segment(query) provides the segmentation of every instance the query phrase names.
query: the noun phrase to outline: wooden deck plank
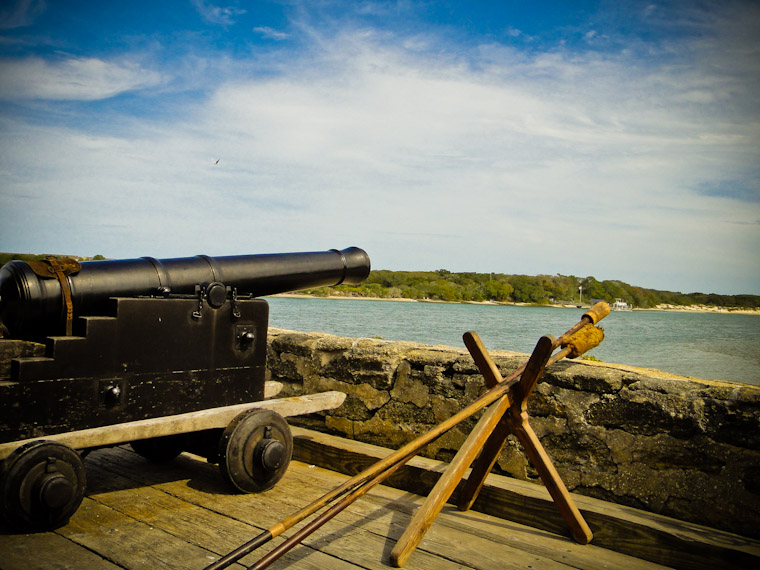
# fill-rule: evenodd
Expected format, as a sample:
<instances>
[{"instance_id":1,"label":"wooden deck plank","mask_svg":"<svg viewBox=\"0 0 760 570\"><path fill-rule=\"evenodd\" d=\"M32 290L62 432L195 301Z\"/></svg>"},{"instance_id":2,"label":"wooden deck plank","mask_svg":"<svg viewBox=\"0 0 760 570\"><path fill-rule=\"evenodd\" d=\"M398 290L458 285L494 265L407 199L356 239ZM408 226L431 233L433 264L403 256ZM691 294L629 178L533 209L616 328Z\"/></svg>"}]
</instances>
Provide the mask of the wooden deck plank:
<instances>
[{"instance_id":1,"label":"wooden deck plank","mask_svg":"<svg viewBox=\"0 0 760 570\"><path fill-rule=\"evenodd\" d=\"M137 570L166 569L201 569L213 560L213 555L206 550L165 532L145 522L125 515L87 497L68 525L58 530L57 533L108 559L118 566Z\"/></svg>"},{"instance_id":2,"label":"wooden deck plank","mask_svg":"<svg viewBox=\"0 0 760 570\"><path fill-rule=\"evenodd\" d=\"M261 528L270 526L346 479L323 469L310 469L304 465L304 469L292 469L277 486L278 493L271 492L258 495L230 495L222 488L210 493L196 489L197 485L189 486L182 480L157 483L154 488L195 503L207 506L212 503L214 508L225 515ZM361 559L365 568L387 568L390 550L410 519L410 512L387 508L382 500L371 504L360 501L342 513L340 519L320 529L303 544L343 560ZM508 545L494 548L494 544L480 537L462 538L461 529L442 527L422 547L407 568L433 569L452 568L524 568L539 561L546 570L565 570L569 567ZM151 478L144 468L144 460L127 452L119 451L108 455L107 461L117 461L110 466L147 483ZM184 468L204 471L215 480L203 482L200 488L214 488L217 476L214 469L201 464ZM390 490L396 494L395 500L403 504L402 491ZM256 534L253 529L239 543ZM228 551L239 544L228 545ZM183 462L192 461L186 457Z\"/></svg>"},{"instance_id":3,"label":"wooden deck plank","mask_svg":"<svg viewBox=\"0 0 760 570\"><path fill-rule=\"evenodd\" d=\"M591 544L671 567L692 570L712 570L728 563L734 568L754 569L760 562L760 542L737 535L602 501L573 493L573 499L595 534ZM490 474L474 506L476 510L561 535L568 535L568 531L548 493L542 486ZM296 440L295 457L302 461L352 475L366 468L390 453L387 449L297 428L293 428ZM445 468L445 463L416 456L385 483L392 486L409 490L422 495L427 495ZM456 492L451 501L456 501Z\"/></svg>"},{"instance_id":4,"label":"wooden deck plank","mask_svg":"<svg viewBox=\"0 0 760 570\"><path fill-rule=\"evenodd\" d=\"M256 496L232 494L226 487L211 492L194 490L185 478L148 485L130 476L130 459L134 460L132 467L139 474L147 474L147 479L152 479L153 470L161 469L165 474L169 465L159 466L147 463L133 453L114 450L107 454L99 454L100 461L112 454L125 461L110 464L120 470L121 475L91 461L88 470L98 476L99 480L107 481L106 485L93 488L90 498L128 517L138 519L154 528L205 550L207 555L199 567L204 567L263 530L264 526L256 526L205 507L202 500L197 504L179 497L171 488L188 489L191 494L216 496L221 495L233 501L237 498L250 498ZM339 570L351 570L355 566L342 563L317 550L308 557L290 554L283 558L283 563L289 567L307 570L321 570L327 567ZM245 558L240 562L250 564L282 541L276 540L261 549L256 556ZM196 470L208 472L211 468L203 462L185 459L181 463L191 463L190 474ZM267 510L249 502L243 508L255 516ZM277 515L270 513L270 517L274 523ZM182 475L189 473L186 464Z\"/></svg>"},{"instance_id":5,"label":"wooden deck plank","mask_svg":"<svg viewBox=\"0 0 760 570\"><path fill-rule=\"evenodd\" d=\"M0 535L0 567L4 570L44 570L74 568L81 570L119 570L119 567L95 553L85 549L80 545L56 533L46 533L42 536L25 534L6 534Z\"/></svg>"},{"instance_id":6,"label":"wooden deck plank","mask_svg":"<svg viewBox=\"0 0 760 570\"><path fill-rule=\"evenodd\" d=\"M93 451L85 460L88 474L87 497L68 525L55 532L30 535L0 534L0 569L43 568L74 568L88 570L202 568L344 481L346 475L294 460L284 478L270 491L249 496L232 492L219 475L218 468L186 453L168 464L152 464L125 447ZM460 512L447 505L405 567L409 570L487 570L507 568L608 570L614 569L653 570L662 566L594 545L580 546L564 535L474 511ZM291 567L300 570L377 570L389 568L389 554L424 498L408 491L379 485L272 566L274 570ZM328 444L338 447L322 455L337 457L346 471L359 470L372 456L361 454L355 442L329 442L317 433L308 444L312 451ZM416 484L433 482L443 466L415 458ZM542 500L540 487L523 482L509 483L508 490L519 495L526 504ZM232 567L238 570L252 563L286 538L281 536ZM614 518L616 506L601 503L588 511ZM611 536L625 532L624 520L612 526ZM502 480L490 483L500 502L507 500L497 492ZM649 526L664 525L663 518L655 518ZM631 509L634 515L645 520L647 515ZM751 552L755 544L738 544ZM685 534L683 540L693 540L694 534ZM518 492L521 484L530 488ZM289 537L299 526L285 533Z\"/></svg>"},{"instance_id":7,"label":"wooden deck plank","mask_svg":"<svg viewBox=\"0 0 760 570\"><path fill-rule=\"evenodd\" d=\"M490 545L501 544L521 551L523 556L530 557L537 563L545 564L540 568L549 567L549 559L566 567L578 568L586 570L609 570L623 568L634 570L652 570L666 568L660 565L594 546L581 545L565 537L509 521L492 517L473 511L463 513L448 504L429 531L427 540L437 539L438 534L442 534L442 540L448 540L449 530L458 536L475 537L486 542ZM423 498L418 495L408 493L400 495L396 489L378 486L372 495L368 495L367 501L387 505L395 511L404 513L406 517L399 517L398 528L392 530L391 535L394 539L399 537L406 526L406 520L422 502Z\"/></svg>"},{"instance_id":8,"label":"wooden deck plank","mask_svg":"<svg viewBox=\"0 0 760 570\"><path fill-rule=\"evenodd\" d=\"M566 537L474 512L462 513L451 507L446 507L439 520L428 532L430 540L428 547L424 541L420 549L439 554L451 544L458 542L460 537L466 536L470 546L464 547L471 552L482 552L481 541L487 541L486 548L494 550L496 544L501 544L504 548L500 555L504 555L512 549L520 552L509 554L524 565L536 563L548 568L552 567L552 561L571 567L592 570L616 569L621 567L647 569L664 568L659 565L615 552L606 551L600 552L599 547L579 545ZM341 514L341 521L348 517L361 521L371 517L381 520L378 509L392 514L393 520L386 526L385 522L372 530L390 537L392 543L401 536L415 510L423 500L421 496L380 485ZM332 472L317 468L294 471L292 480L313 479ZM326 481L320 486L326 491L331 481ZM371 523L366 523L364 527L369 528Z\"/></svg>"},{"instance_id":9,"label":"wooden deck plank","mask_svg":"<svg viewBox=\"0 0 760 570\"><path fill-rule=\"evenodd\" d=\"M116 450L106 455L102 455L100 461L108 469L117 469L126 477L152 486L148 492L140 488L141 493L163 493L164 497L156 502L167 504L173 499L200 507L236 521L248 530L231 543L225 544L221 553L226 553L290 514L328 489L340 483L345 478L318 468L321 477L314 477L314 470L294 462L284 478L273 490L255 495L243 495L231 493L221 480L215 468L186 456L172 465L165 466L158 482L141 458L124 450ZM335 558L330 568L338 568L338 561L364 560L362 568L388 568L381 562L388 557L392 544L388 544L387 526L376 522L374 529L368 527L371 521L363 515L359 517L342 517L336 536L335 524L321 529L304 542L307 552L302 554L297 548L290 556L290 560L315 556L309 550L318 550ZM422 570L469 568L443 560L439 556L425 554L410 567ZM272 544L257 551L257 556L243 559L250 564L282 540L275 540ZM112 501L111 492L94 495L97 500ZM192 485L186 478L189 470L193 472ZM116 508L132 508L127 504L121 506L110 503ZM309 472L297 477L293 475L303 470Z\"/></svg>"},{"instance_id":10,"label":"wooden deck plank","mask_svg":"<svg viewBox=\"0 0 760 570\"><path fill-rule=\"evenodd\" d=\"M218 558L219 553L234 548L239 536L252 532L249 526L178 499L151 486L134 486L132 481L124 477L90 464L88 468L88 474L93 474L99 481L107 481L109 489L100 488L98 492L89 495L90 499L122 515L137 520L196 546L200 546L206 549L206 564Z\"/></svg>"},{"instance_id":11,"label":"wooden deck plank","mask_svg":"<svg viewBox=\"0 0 760 570\"><path fill-rule=\"evenodd\" d=\"M443 568L451 565L481 568L524 568L531 566L549 569L585 568L601 570L620 567L650 569L660 567L616 553L601 552L595 547L583 547L565 538L505 521L497 521L501 525L508 524L513 535L521 537L536 535L531 548L526 549L525 539L499 539L493 518L477 513L461 513L450 509L442 517L443 524L434 526L407 568ZM216 510L261 528L275 523L345 479L320 468L291 469L277 487L278 493L271 492L258 495L229 495L219 481L215 468L207 465L182 465L193 460L186 457L180 462L163 468L162 476L176 481L158 482L145 468L145 460L124 450L119 450L103 456L103 461L113 469L175 496L208 507L211 502ZM367 568L387 568L389 551L408 523L413 509L422 499L418 496L379 486L368 496L372 501L363 500L356 503L305 542L309 546L348 561L365 550L367 555L358 558L373 561ZM492 527L492 531L474 535L466 528L475 520L479 520L484 528ZM186 485L187 470L194 471L194 485ZM256 534L253 530L240 543ZM201 482L198 476L210 478ZM228 545L228 551L239 544Z\"/></svg>"}]
</instances>

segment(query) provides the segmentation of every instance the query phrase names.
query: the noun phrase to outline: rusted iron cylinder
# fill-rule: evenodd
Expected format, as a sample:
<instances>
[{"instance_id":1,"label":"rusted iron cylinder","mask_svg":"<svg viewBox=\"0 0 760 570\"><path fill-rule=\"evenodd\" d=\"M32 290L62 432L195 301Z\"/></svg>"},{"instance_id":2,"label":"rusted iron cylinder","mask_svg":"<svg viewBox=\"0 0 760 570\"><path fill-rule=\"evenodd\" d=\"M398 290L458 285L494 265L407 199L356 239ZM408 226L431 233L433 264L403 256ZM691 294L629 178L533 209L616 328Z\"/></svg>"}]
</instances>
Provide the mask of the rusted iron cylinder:
<instances>
[{"instance_id":1,"label":"rusted iron cylinder","mask_svg":"<svg viewBox=\"0 0 760 570\"><path fill-rule=\"evenodd\" d=\"M313 252L245 255L218 257L200 256L160 260L148 257L136 259L82 262L79 270L65 277L70 293L74 317L108 315L110 297L163 296L170 294L195 295L197 285L220 283L236 289L238 295L262 296L314 287L361 283L370 273L370 261L366 252L355 247L345 249ZM28 263L16 260L5 264L0 270L0 319L13 338L34 340L62 333L62 316L66 310L60 279L51 271L51 278L40 277Z\"/></svg>"}]
</instances>

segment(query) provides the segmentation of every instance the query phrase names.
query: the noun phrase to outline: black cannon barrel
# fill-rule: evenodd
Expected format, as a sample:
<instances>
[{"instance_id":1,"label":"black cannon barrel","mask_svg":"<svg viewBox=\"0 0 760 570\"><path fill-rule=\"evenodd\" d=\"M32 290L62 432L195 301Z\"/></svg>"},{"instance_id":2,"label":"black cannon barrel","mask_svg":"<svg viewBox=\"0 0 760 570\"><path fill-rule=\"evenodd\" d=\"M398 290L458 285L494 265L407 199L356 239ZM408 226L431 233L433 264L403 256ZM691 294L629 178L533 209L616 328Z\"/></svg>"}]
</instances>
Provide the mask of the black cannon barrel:
<instances>
[{"instance_id":1,"label":"black cannon barrel","mask_svg":"<svg viewBox=\"0 0 760 570\"><path fill-rule=\"evenodd\" d=\"M203 256L159 260L148 257L136 259L83 262L79 271L66 277L71 296L75 317L107 314L109 298L175 294L195 294L195 286L218 282L236 288L239 295L262 296L314 287L361 283L370 273L370 261L366 252L356 246L341 250L215 257ZM39 338L59 332L64 303L59 279L39 277L25 261L10 261L0 268L0 320L14 338Z\"/></svg>"}]
</instances>

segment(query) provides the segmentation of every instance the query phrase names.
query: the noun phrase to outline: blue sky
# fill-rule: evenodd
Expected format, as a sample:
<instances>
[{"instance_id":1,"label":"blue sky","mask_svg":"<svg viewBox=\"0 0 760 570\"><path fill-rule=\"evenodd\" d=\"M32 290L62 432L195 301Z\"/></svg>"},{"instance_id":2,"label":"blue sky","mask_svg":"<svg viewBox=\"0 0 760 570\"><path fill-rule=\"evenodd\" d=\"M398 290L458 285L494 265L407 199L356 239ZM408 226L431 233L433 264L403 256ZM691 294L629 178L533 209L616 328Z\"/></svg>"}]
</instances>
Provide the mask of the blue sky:
<instances>
[{"instance_id":1,"label":"blue sky","mask_svg":"<svg viewBox=\"0 0 760 570\"><path fill-rule=\"evenodd\" d=\"M589 275L667 290L760 294L760 3L752 1L611 2L414 2L260 1L1 1L0 6L0 251L139 257L166 257L321 250L355 245L366 249L376 269Z\"/></svg>"}]
</instances>

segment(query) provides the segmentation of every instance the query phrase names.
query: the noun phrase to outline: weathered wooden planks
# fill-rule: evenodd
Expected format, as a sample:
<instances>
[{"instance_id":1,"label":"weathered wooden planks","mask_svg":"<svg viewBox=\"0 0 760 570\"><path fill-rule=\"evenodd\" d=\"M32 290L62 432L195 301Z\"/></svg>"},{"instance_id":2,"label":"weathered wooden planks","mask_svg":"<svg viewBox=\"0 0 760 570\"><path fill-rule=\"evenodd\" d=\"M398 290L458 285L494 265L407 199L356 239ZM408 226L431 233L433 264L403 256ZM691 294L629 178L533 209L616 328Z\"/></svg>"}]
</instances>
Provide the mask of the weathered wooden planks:
<instances>
[{"instance_id":1,"label":"weathered wooden planks","mask_svg":"<svg viewBox=\"0 0 760 570\"><path fill-rule=\"evenodd\" d=\"M87 466L104 483L93 490L92 498L127 515L140 518L153 526L174 534L184 535L198 527L191 540L206 543L210 537L224 551L231 549L338 483L335 474L318 468L295 464L274 490L258 495L232 495L220 484L214 468L186 457L159 472L146 471L144 460L125 450L100 453L96 466ZM434 528L415 554L409 567L431 569L466 568L524 568L531 565L537 568L553 569L574 568L620 568L619 563L591 564L599 555L599 549L565 551L556 547L571 541L545 533L542 538L555 544L543 548L524 550L519 540L505 541L495 540L499 533L495 528L491 533L470 534L467 529L472 520L485 519L484 525L489 526L491 519L477 513L462 518L453 512L445 517L454 521ZM315 560L318 553L331 556L326 567L337 568L340 562L360 561L364 568L386 568L391 547L410 519L412 509L421 499L396 490L378 487L382 495L355 503L337 519L318 531L301 547L288 554L288 565ZM213 522L216 516L236 521L235 532L229 532L238 542L218 539L219 522ZM624 560L629 568L652 568L653 565L613 553L617 562ZM144 483L145 487L129 489L129 481ZM527 530L512 524L512 529L517 536ZM201 505L210 512L195 515ZM113 477L109 479L103 475L113 469ZM250 563L254 557L249 555L243 562ZM192 479L187 480L188 471L192 471ZM265 547L257 555L269 551Z\"/></svg>"},{"instance_id":2,"label":"weathered wooden planks","mask_svg":"<svg viewBox=\"0 0 760 570\"><path fill-rule=\"evenodd\" d=\"M215 468L185 457L172 467L177 480L157 479L144 469L144 461L125 450L100 458L105 469L117 469L129 478L150 484L151 493L158 492L172 498L157 499L167 507L171 500L181 501L196 508L204 508L216 516L236 521L245 532L235 532L236 541L220 544L220 554L227 552L319 495L329 486L338 484L341 479L321 469L322 477L314 478L315 470L295 463L284 478L272 491L256 495L231 494L227 488L219 484L219 478ZM327 554L331 559L320 562L322 568L341 568L344 563L353 568L353 560L375 559L377 564L364 567L384 567L380 564L387 541L386 534L356 527L368 522L363 514L357 518L342 519L337 532L334 526L317 533L300 549L288 554L282 561L313 565ZM110 491L102 494L96 492L94 498L128 514L135 514L134 508L128 504L117 504ZM418 568L460 568L434 556L427 555L420 558ZM281 541L274 541L252 556L244 558L242 562L250 564ZM180 477L187 474L186 466L195 463L192 467L195 477L190 482ZM176 511L173 516L180 519L186 519L187 506ZM198 520L200 525L208 525L207 516ZM141 488L140 494L147 493ZM323 473L328 473L326 481Z\"/></svg>"},{"instance_id":3,"label":"weathered wooden planks","mask_svg":"<svg viewBox=\"0 0 760 570\"><path fill-rule=\"evenodd\" d=\"M728 562L734 568L755 568L760 561L760 542L729 533L708 528L575 494L573 498L594 533L593 545L675 568L711 570ZM490 475L473 507L475 510L563 536L567 535L567 528L546 490L541 486L509 478ZM304 430L294 428L295 442L294 458L348 474L355 474L390 453L387 449ZM425 495L429 494L447 464L416 456L403 468L386 481L387 485ZM457 495L455 491L452 501L456 501Z\"/></svg>"},{"instance_id":4,"label":"weathered wooden planks","mask_svg":"<svg viewBox=\"0 0 760 570\"><path fill-rule=\"evenodd\" d=\"M119 566L112 563L98 554L82 548L80 545L56 533L47 533L42 536L38 535L12 534L0 535L0 567L4 570L43 570L71 568L82 570L118 570Z\"/></svg>"},{"instance_id":5,"label":"weathered wooden planks","mask_svg":"<svg viewBox=\"0 0 760 570\"><path fill-rule=\"evenodd\" d=\"M183 455L173 462L157 465L148 462L126 447L95 451L86 457L89 482L86 500L67 526L55 532L32 535L0 534L0 569L11 570L32 568L131 569L200 569L342 482L346 476L295 460L283 479L272 490L256 495L233 494L222 481L217 468L194 456ZM562 535L471 511L462 513L446 505L406 565L413 570L532 568L539 570L609 570L621 568L652 570L661 566L594 545L581 546ZM424 498L399 489L379 485L271 567L311 570L388 569L390 552ZM298 454L321 449L333 461L341 460L344 468L355 471L367 458L367 446L295 429ZM557 518L560 529L565 527L542 488L528 483L507 481L510 492L525 498L525 504L544 501ZM416 457L413 467L426 478L434 479L444 466ZM238 570L252 563L279 543L279 538L232 567ZM584 496L577 499L585 517L591 511L583 508ZM591 513L614 517L601 507ZM500 486L490 479L484 491ZM609 533L623 533L623 527L610 529Z\"/></svg>"}]
</instances>

